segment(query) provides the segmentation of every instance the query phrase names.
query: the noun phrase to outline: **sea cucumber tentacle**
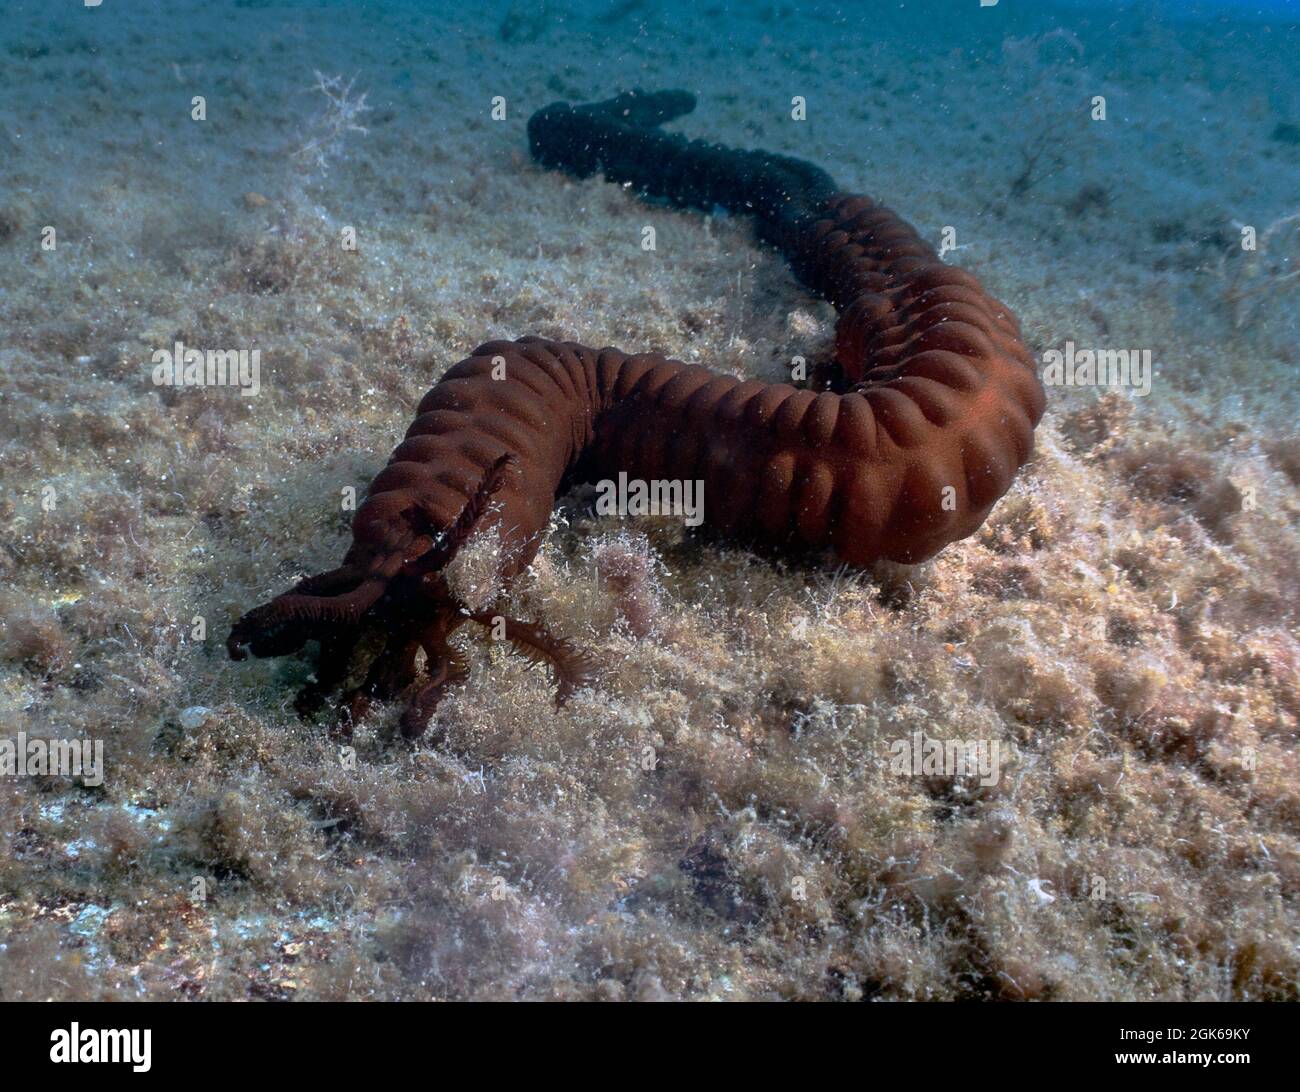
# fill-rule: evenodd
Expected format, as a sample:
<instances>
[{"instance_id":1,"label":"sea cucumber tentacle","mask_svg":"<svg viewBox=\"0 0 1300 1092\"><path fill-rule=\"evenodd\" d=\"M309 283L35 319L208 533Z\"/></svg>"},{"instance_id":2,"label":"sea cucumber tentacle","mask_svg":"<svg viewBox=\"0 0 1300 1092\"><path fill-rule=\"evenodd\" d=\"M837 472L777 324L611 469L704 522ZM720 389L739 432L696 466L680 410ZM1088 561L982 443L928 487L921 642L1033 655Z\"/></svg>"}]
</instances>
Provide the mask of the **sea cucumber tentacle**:
<instances>
[{"instance_id":1,"label":"sea cucumber tentacle","mask_svg":"<svg viewBox=\"0 0 1300 1092\"><path fill-rule=\"evenodd\" d=\"M239 619L228 642L232 656L283 654L318 636L329 654L311 698L341 680L363 616L387 631L387 650L346 705L355 714L368 699L401 687L417 687L401 726L405 736L419 735L443 692L465 672L447 637L467 617L486 624L503 619L459 603L442 571L471 536L494 535L502 585L530 563L540 546L557 495L574 482L629 478L704 481L705 522L721 531L786 548L831 548L843 562L861 566L883 558L916 563L977 529L1032 452L1033 431L1044 410L1044 394L1014 316L969 273L944 264L910 224L869 198L842 193L825 171L790 156L734 150L657 128L695 107L686 92L632 92L601 103L548 105L529 120L531 152L541 165L584 177L597 174L683 208L722 208L756 217L760 237L784 254L801 281L838 308L835 350L845 389L821 392L722 375L653 353L632 354L533 337L485 343L449 370L420 401L415 420L355 516L352 545L338 570L309 580ZM554 667L561 700L591 678L591 662L539 624L504 619L510 642ZM411 683L417 644L430 660L425 683Z\"/></svg>"}]
</instances>

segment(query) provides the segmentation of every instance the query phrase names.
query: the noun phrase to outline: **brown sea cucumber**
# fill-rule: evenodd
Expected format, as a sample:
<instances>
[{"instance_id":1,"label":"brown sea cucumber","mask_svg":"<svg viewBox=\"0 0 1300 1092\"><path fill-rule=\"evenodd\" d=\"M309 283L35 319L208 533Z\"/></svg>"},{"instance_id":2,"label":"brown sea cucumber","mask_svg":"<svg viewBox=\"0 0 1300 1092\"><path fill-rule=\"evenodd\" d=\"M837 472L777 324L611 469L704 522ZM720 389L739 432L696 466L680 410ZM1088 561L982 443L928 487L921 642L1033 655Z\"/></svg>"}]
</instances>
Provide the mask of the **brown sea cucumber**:
<instances>
[{"instance_id":1,"label":"brown sea cucumber","mask_svg":"<svg viewBox=\"0 0 1300 1092\"><path fill-rule=\"evenodd\" d=\"M694 108L690 94L629 92L601 104L548 106L529 120L530 148L540 164L584 176L596 173L677 205L752 213L764 239L784 253L801 280L836 306L837 389L818 391L725 376L653 353L633 354L535 338L489 342L449 370L420 402L416 418L355 516L352 545L338 569L311 578L239 619L227 641L231 657L287 655L314 637L322 643L317 678L300 696L300 709L311 710L344 681L364 625L378 627L385 642L363 683L346 695L344 706L354 717L371 698L409 697L401 728L409 738L421 733L442 693L466 671L447 637L467 619L498 627L520 650L553 666L561 699L592 676L589 660L541 626L464 605L447 579L447 565L473 534L496 534L502 586L530 564L540 546L556 497L575 483L617 478L705 482L706 524L721 532L785 548L828 548L854 567L884 558L917 563L977 529L1030 455L1045 396L1013 315L969 274L945 264L908 223L868 198L842 194L823 171L798 159L756 151L738 151L660 131L659 124ZM417 679L418 651L427 656L427 676Z\"/></svg>"}]
</instances>

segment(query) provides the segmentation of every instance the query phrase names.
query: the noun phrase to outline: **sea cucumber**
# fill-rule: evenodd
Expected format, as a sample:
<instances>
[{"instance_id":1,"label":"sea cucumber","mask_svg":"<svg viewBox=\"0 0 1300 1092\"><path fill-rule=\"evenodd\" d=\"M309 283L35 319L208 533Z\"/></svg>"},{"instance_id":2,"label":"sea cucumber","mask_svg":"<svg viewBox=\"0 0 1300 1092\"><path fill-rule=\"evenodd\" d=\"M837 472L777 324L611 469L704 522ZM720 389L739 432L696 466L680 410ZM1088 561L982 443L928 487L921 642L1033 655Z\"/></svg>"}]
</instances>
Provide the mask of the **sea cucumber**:
<instances>
[{"instance_id":1,"label":"sea cucumber","mask_svg":"<svg viewBox=\"0 0 1300 1092\"><path fill-rule=\"evenodd\" d=\"M239 619L227 641L231 657L284 655L314 638L322 642L317 678L300 696L299 709L310 712L346 679L364 627L378 627L385 643L364 681L345 696L343 709L354 718L372 698L409 697L400 727L407 738L420 735L443 692L466 674L464 662L447 638L466 619L497 626L517 647L554 668L560 701L592 677L591 660L541 626L462 605L446 578L446 566L472 535L496 534L501 587L528 565L539 548L557 495L577 483L618 477L705 482L706 524L720 532L785 549L831 548L842 562L861 567L879 559L917 563L976 530L1030 455L1045 396L1013 315L969 274L945 264L908 223L868 198L840 193L826 172L801 160L759 151L739 151L661 131L657 126L694 108L689 93L633 91L599 104L547 106L529 120L532 155L544 166L621 182L676 205L752 214L762 238L785 254L799 278L838 309L835 356L842 374L831 391L733 378L652 353L632 354L531 337L486 343L448 371L419 403L417 417L355 515L352 545L339 568L307 580ZM427 655L427 676L417 680L417 652Z\"/></svg>"}]
</instances>

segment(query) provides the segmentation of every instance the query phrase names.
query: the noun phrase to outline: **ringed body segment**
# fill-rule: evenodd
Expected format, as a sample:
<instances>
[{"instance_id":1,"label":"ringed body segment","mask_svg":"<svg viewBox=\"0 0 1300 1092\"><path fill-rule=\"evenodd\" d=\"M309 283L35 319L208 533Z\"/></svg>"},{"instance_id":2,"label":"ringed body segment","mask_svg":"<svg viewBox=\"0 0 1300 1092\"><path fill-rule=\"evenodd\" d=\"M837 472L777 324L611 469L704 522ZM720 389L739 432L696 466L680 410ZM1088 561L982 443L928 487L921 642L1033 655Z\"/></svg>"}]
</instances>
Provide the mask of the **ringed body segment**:
<instances>
[{"instance_id":1,"label":"ringed body segment","mask_svg":"<svg viewBox=\"0 0 1300 1092\"><path fill-rule=\"evenodd\" d=\"M464 676L464 665L446 638L467 619L489 624L500 616L471 611L457 600L442 573L469 536L485 531L496 534L505 582L528 565L540 547L557 495L576 482L628 478L704 482L704 521L720 532L786 549L828 549L854 567L885 559L915 564L976 530L1030 456L1045 397L1014 315L970 274L945 264L907 222L868 198L841 193L824 171L794 158L735 150L661 131L659 124L694 108L692 95L632 92L596 105L549 105L529 121L530 148L540 164L582 176L596 174L681 206L751 213L763 238L786 256L799 278L839 310L834 351L842 379L829 391L738 379L652 353L633 354L532 337L486 343L448 371L421 400L415 420L355 515L352 546L338 569L308 580L238 620L227 643L232 656L286 654L313 637L323 644L317 679L299 700L307 712L344 681L365 622L382 628L386 646L343 706L353 719L371 697L408 696L403 732L419 735L444 689ZM539 625L506 619L510 641L554 668L561 698L590 679L590 661ZM419 651L429 666L418 678Z\"/></svg>"}]
</instances>

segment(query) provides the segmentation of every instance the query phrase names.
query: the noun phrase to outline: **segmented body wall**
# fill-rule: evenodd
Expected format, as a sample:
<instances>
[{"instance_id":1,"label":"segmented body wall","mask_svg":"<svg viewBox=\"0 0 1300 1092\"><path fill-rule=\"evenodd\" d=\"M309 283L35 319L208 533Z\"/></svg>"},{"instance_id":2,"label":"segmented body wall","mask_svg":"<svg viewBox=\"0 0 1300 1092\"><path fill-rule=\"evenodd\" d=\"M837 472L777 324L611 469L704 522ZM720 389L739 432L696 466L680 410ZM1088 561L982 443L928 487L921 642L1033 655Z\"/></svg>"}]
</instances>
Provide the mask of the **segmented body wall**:
<instances>
[{"instance_id":1,"label":"segmented body wall","mask_svg":"<svg viewBox=\"0 0 1300 1092\"><path fill-rule=\"evenodd\" d=\"M725 376L655 354L633 354L535 338L487 343L456 365L425 396L405 439L373 482L353 524L354 542L340 569L304 583L241 619L230 638L231 653L282 654L319 635L329 662L344 661L356 639L344 635L367 615L387 625L391 642L364 689L385 696L414 684L414 650L424 646L432 675L413 702L403 729L416 735L441 692L460 671L445 636L466 617L440 573L471 532L495 531L501 544L501 578L509 580L535 557L558 492L575 482L629 477L704 482L705 521L717 530L783 547L830 547L841 560L857 567L882 558L917 563L977 529L1029 456L1045 397L1013 315L969 274L945 264L905 221L867 198L841 194L824 171L798 160L761 152L740 152L662 132L657 125L694 107L689 94L632 92L592 106L556 104L533 115L529 142L539 163L581 175L596 173L680 205L754 214L763 238L783 252L800 278L837 308L836 358L843 377L838 389L818 391ZM512 623L511 640L554 665L563 694L587 679L589 666L576 652L535 625ZM343 674L336 665L317 690Z\"/></svg>"}]
</instances>

